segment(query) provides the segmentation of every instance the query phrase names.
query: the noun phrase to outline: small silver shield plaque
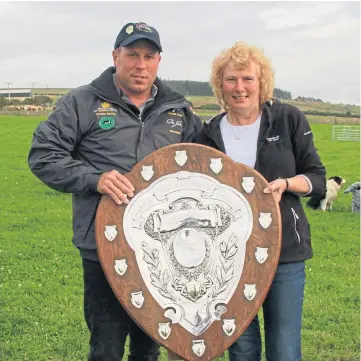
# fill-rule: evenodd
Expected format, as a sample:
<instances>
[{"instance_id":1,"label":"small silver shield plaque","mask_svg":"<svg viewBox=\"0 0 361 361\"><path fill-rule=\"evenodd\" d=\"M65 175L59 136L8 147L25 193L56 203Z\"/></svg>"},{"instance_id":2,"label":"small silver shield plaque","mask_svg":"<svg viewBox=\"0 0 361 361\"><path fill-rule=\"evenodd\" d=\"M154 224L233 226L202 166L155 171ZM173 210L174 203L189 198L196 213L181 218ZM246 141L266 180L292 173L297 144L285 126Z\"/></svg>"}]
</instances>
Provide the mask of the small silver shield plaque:
<instances>
[{"instance_id":1,"label":"small silver shield plaque","mask_svg":"<svg viewBox=\"0 0 361 361\"><path fill-rule=\"evenodd\" d=\"M259 221L259 222L263 228L267 229L271 223L272 222L271 213L264 213L260 212Z\"/></svg>"},{"instance_id":2,"label":"small silver shield plaque","mask_svg":"<svg viewBox=\"0 0 361 361\"><path fill-rule=\"evenodd\" d=\"M262 264L267 260L268 256L268 248L257 247L257 249L255 253L255 256L258 262L258 263Z\"/></svg>"},{"instance_id":3,"label":"small silver shield plaque","mask_svg":"<svg viewBox=\"0 0 361 361\"><path fill-rule=\"evenodd\" d=\"M203 355L204 352L206 347L204 343L204 340L193 340L192 343L193 343L192 348L193 352L199 357Z\"/></svg>"},{"instance_id":4,"label":"small silver shield plaque","mask_svg":"<svg viewBox=\"0 0 361 361\"><path fill-rule=\"evenodd\" d=\"M114 267L116 272L121 276L123 276L124 275L126 271L128 266L127 267L126 259L123 259L119 260L115 260L115 265Z\"/></svg>"},{"instance_id":5,"label":"small silver shield plaque","mask_svg":"<svg viewBox=\"0 0 361 361\"><path fill-rule=\"evenodd\" d=\"M106 225L105 228L104 234L108 241L112 242L115 238L117 234L117 230L116 225Z\"/></svg>"},{"instance_id":6,"label":"small silver shield plaque","mask_svg":"<svg viewBox=\"0 0 361 361\"><path fill-rule=\"evenodd\" d=\"M211 158L210 161L210 167L212 171L216 174L217 174L222 170L223 166L222 159L220 158Z\"/></svg>"},{"instance_id":7,"label":"small silver shield plaque","mask_svg":"<svg viewBox=\"0 0 361 361\"><path fill-rule=\"evenodd\" d=\"M169 321L168 323L159 323L158 326L159 324L158 332L161 337L165 340L168 338L171 332L171 329Z\"/></svg>"},{"instance_id":8,"label":"small silver shield plaque","mask_svg":"<svg viewBox=\"0 0 361 361\"><path fill-rule=\"evenodd\" d=\"M153 174L154 176L153 165L149 165L151 166L142 166L142 169L141 174L144 180L148 181L152 178Z\"/></svg>"},{"instance_id":9,"label":"small silver shield plaque","mask_svg":"<svg viewBox=\"0 0 361 361\"><path fill-rule=\"evenodd\" d=\"M186 162L188 158L187 159L187 155L186 151L176 151L175 160L178 165L182 167Z\"/></svg>"},{"instance_id":10,"label":"small silver shield plaque","mask_svg":"<svg viewBox=\"0 0 361 361\"><path fill-rule=\"evenodd\" d=\"M131 301L133 305L137 308L141 308L144 302L144 298L142 294L142 291L137 292L131 293Z\"/></svg>"},{"instance_id":11,"label":"small silver shield plaque","mask_svg":"<svg viewBox=\"0 0 361 361\"><path fill-rule=\"evenodd\" d=\"M242 187L247 193L251 193L254 188L255 184L254 179L254 177L243 177Z\"/></svg>"},{"instance_id":12,"label":"small silver shield plaque","mask_svg":"<svg viewBox=\"0 0 361 361\"><path fill-rule=\"evenodd\" d=\"M235 319L224 319L223 321L223 325L222 327L224 332L227 336L231 336L234 332L236 328L235 321Z\"/></svg>"},{"instance_id":13,"label":"small silver shield plaque","mask_svg":"<svg viewBox=\"0 0 361 361\"><path fill-rule=\"evenodd\" d=\"M245 296L249 301L253 300L257 292L256 289L256 284L245 284L244 287L244 291L243 291Z\"/></svg>"}]
</instances>

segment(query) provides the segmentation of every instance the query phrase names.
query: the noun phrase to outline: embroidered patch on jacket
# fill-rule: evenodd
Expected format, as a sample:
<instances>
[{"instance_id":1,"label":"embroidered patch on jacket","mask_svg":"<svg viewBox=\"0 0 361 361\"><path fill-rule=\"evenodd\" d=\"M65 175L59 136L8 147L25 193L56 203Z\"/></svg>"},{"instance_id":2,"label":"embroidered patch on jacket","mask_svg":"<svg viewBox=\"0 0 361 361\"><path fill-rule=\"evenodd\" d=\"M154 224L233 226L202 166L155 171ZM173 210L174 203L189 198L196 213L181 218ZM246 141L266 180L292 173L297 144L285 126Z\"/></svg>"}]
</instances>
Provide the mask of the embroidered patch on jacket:
<instances>
[{"instance_id":1,"label":"embroidered patch on jacket","mask_svg":"<svg viewBox=\"0 0 361 361\"><path fill-rule=\"evenodd\" d=\"M168 112L169 115L174 115L180 117L182 117L182 115L183 114L179 113L179 110L175 108Z\"/></svg>"},{"instance_id":2,"label":"embroidered patch on jacket","mask_svg":"<svg viewBox=\"0 0 361 361\"><path fill-rule=\"evenodd\" d=\"M170 133L178 134L178 135L182 133L183 127L183 119L175 119L169 118L164 122L170 127L168 128Z\"/></svg>"},{"instance_id":3,"label":"embroidered patch on jacket","mask_svg":"<svg viewBox=\"0 0 361 361\"><path fill-rule=\"evenodd\" d=\"M117 109L113 108L110 103L106 102L102 102L100 108L98 108L93 112L97 115L95 116L107 116L116 115L117 111Z\"/></svg>"},{"instance_id":4,"label":"embroidered patch on jacket","mask_svg":"<svg viewBox=\"0 0 361 361\"><path fill-rule=\"evenodd\" d=\"M115 122L113 117L106 116L101 118L100 118L98 122L100 128L106 130L112 129L114 126Z\"/></svg>"}]
</instances>

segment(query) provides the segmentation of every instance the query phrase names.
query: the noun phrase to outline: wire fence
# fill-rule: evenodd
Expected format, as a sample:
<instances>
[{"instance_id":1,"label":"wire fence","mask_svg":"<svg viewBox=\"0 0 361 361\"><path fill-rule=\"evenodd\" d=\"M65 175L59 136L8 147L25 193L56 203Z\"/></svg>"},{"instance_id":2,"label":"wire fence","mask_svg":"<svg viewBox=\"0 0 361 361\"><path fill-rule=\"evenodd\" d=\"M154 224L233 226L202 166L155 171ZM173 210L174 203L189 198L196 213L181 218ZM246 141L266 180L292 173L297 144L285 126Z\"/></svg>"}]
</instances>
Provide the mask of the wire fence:
<instances>
[{"instance_id":1,"label":"wire fence","mask_svg":"<svg viewBox=\"0 0 361 361\"><path fill-rule=\"evenodd\" d=\"M354 126L334 125L332 131L332 140L335 141L356 141L360 142L360 128Z\"/></svg>"}]
</instances>

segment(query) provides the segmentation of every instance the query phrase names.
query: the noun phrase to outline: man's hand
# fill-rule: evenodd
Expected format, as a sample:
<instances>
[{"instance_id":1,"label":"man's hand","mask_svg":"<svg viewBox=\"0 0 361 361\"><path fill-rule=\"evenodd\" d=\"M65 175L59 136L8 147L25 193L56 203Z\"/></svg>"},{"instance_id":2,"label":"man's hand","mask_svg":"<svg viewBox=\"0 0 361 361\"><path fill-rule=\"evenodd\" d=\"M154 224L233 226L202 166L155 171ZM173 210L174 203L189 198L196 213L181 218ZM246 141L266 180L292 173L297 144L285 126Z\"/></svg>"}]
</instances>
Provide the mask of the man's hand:
<instances>
[{"instance_id":1,"label":"man's hand","mask_svg":"<svg viewBox=\"0 0 361 361\"><path fill-rule=\"evenodd\" d=\"M121 174L117 170L113 170L109 172L103 173L99 180L97 187L98 192L102 194L106 194L110 196L116 204L120 205L124 203L126 204L130 203L127 197L134 197L134 188L132 184Z\"/></svg>"},{"instance_id":2,"label":"man's hand","mask_svg":"<svg viewBox=\"0 0 361 361\"><path fill-rule=\"evenodd\" d=\"M269 185L264 189L264 193L273 193L274 199L279 203L281 199L283 193L286 189L287 187L287 183L285 179L277 179L273 181L267 184Z\"/></svg>"}]
</instances>

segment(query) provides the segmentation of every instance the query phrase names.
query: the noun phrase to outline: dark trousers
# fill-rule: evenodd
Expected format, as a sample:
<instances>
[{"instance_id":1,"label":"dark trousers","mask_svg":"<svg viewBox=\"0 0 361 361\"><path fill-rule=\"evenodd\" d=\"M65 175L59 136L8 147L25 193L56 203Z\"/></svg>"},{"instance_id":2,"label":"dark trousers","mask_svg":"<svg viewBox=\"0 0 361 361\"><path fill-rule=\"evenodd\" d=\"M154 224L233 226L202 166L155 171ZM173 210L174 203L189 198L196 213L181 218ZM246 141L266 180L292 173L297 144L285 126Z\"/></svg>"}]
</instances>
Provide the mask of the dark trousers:
<instances>
[{"instance_id":1,"label":"dark trousers","mask_svg":"<svg viewBox=\"0 0 361 361\"><path fill-rule=\"evenodd\" d=\"M104 274L100 263L83 259L84 283L84 314L87 325L90 331L90 351L88 357L88 361L121 361L124 354L124 347L128 333L130 337L130 350L129 361L157 361L159 354L159 346L139 328L129 316L120 303L114 294Z\"/></svg>"}]
</instances>

